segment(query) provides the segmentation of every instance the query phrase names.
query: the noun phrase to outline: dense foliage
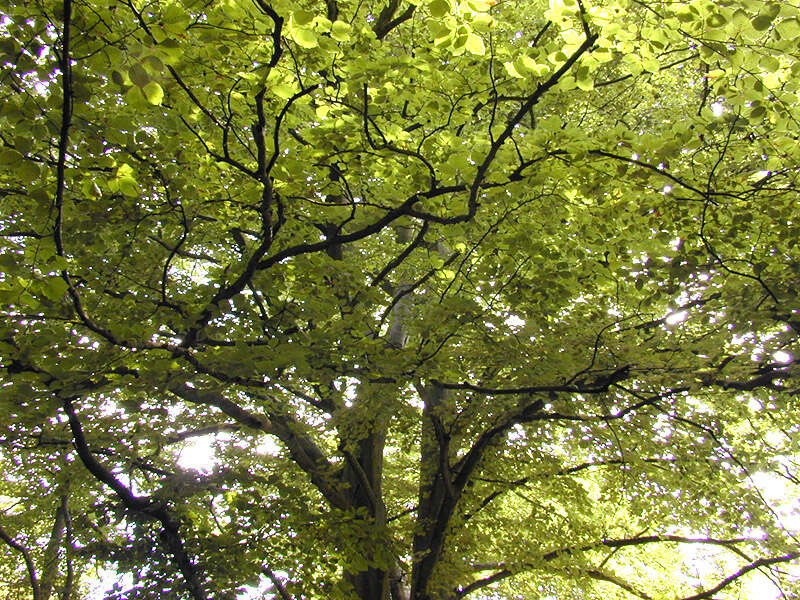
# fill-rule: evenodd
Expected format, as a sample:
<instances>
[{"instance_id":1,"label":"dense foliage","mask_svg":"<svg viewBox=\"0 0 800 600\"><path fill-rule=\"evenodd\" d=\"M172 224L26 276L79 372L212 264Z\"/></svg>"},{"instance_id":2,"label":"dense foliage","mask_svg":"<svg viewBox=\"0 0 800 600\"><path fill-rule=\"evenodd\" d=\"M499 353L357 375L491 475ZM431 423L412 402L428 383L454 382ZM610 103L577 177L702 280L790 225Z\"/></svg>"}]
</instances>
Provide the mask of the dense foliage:
<instances>
[{"instance_id":1,"label":"dense foliage","mask_svg":"<svg viewBox=\"0 0 800 600\"><path fill-rule=\"evenodd\" d=\"M262 597L451 600L463 598L737 598L757 588L763 596L800 593L791 564L800 556L791 504L796 495L800 410L797 402L800 260L800 212L797 207L800 11L789 2L604 0L325 0L7 0L0 9L0 433L0 598L83 598L104 571L117 574L114 598L234 598L245 587ZM200 469L186 468L180 455L200 439L214 445L215 459Z\"/></svg>"}]
</instances>

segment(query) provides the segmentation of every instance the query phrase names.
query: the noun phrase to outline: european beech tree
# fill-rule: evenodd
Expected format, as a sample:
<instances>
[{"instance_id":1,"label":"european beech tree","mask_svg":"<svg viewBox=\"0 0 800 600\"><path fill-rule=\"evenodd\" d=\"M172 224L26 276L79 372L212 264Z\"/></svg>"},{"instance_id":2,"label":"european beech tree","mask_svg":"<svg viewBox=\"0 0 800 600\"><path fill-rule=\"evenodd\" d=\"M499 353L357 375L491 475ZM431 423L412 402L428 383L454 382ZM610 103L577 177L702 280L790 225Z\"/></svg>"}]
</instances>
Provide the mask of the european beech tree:
<instances>
[{"instance_id":1,"label":"european beech tree","mask_svg":"<svg viewBox=\"0 0 800 600\"><path fill-rule=\"evenodd\" d=\"M800 409L797 402L800 262L799 160L800 12L791 2L601 0L7 0L0 8L0 222L0 598L81 599L104 572L120 580L106 593L112 598L219 600L234 598L404 600L628 598L693 600L796 595L798 457ZM180 457L205 442L214 450L206 464L190 469Z\"/></svg>"}]
</instances>

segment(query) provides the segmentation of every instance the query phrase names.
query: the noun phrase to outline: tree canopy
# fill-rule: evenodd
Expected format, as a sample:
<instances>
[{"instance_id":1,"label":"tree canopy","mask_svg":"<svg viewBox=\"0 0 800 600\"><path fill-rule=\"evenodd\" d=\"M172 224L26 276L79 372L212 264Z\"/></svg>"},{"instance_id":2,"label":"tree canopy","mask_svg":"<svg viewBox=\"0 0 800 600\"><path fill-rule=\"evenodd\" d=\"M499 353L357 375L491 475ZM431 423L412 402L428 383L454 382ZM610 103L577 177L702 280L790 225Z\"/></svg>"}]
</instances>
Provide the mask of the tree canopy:
<instances>
[{"instance_id":1,"label":"tree canopy","mask_svg":"<svg viewBox=\"0 0 800 600\"><path fill-rule=\"evenodd\" d=\"M797 207L800 10L788 2L684 0L325 0L7 0L0 9L0 422L0 599L84 598L102 571L120 578L108 598L220 600L238 597L377 600L737 598L758 583L766 597L797 594L797 516L790 513L798 482L800 215ZM182 467L181 452L199 439L212 445L216 456L202 469Z\"/></svg>"}]
</instances>

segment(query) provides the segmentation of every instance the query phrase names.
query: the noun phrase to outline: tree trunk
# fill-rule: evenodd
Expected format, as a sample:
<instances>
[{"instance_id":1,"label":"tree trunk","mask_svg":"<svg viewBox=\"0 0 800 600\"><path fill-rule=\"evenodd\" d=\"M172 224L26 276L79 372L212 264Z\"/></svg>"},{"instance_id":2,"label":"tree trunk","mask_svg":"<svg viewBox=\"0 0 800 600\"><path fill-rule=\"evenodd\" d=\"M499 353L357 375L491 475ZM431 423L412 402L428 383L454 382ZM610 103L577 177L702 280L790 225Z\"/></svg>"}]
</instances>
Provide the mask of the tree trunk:
<instances>
[{"instance_id":1,"label":"tree trunk","mask_svg":"<svg viewBox=\"0 0 800 600\"><path fill-rule=\"evenodd\" d=\"M447 448L437 434L434 422L437 418L437 410L446 396L446 391L431 381L421 393L424 401L420 457L420 470L419 493L416 528L413 541L413 561L410 600L429 600L428 585L442 551L446 523L441 522L444 517L447 521L455 501L450 487Z\"/></svg>"},{"instance_id":2,"label":"tree trunk","mask_svg":"<svg viewBox=\"0 0 800 600\"><path fill-rule=\"evenodd\" d=\"M61 547L66 527L68 492L64 492L55 513L53 526L50 537L44 552L43 565L40 588L41 594L41 600L49 600L56 579L58 575L59 553L59 548Z\"/></svg>"},{"instance_id":3,"label":"tree trunk","mask_svg":"<svg viewBox=\"0 0 800 600\"><path fill-rule=\"evenodd\" d=\"M362 382L358 389L353 408L355 416L360 412L373 415L373 421L367 424L367 431L357 440L349 439L352 447L343 447L347 461L344 471L344 479L349 487L348 493L355 508L365 508L375 532L384 532L387 522L382 488L383 456L387 429L391 418L391 401L398 390L390 386L370 384ZM345 579L354 589L355 593L360 600L408 600L408 591L401 587L397 570L393 565L380 565L355 573L345 573ZM410 314L412 295L407 294L408 284L402 283L394 287L394 296L399 298L391 310L387 341L394 347L400 349L406 346L407 338L407 322ZM411 228L398 228L398 242L407 243L411 241L413 232ZM376 556L367 556L368 561L376 560ZM342 434L341 438L346 445L347 436ZM333 259L341 260L341 256L331 255Z\"/></svg>"},{"instance_id":4,"label":"tree trunk","mask_svg":"<svg viewBox=\"0 0 800 600\"><path fill-rule=\"evenodd\" d=\"M386 526L386 516L382 498L383 451L385 440L385 428L375 423L375 430L356 442L357 447L356 451L348 451L347 465L344 471L344 478L349 487L349 491L354 507L366 509L372 526L379 532ZM389 600L389 573L387 569L371 567L363 571L346 574L346 580L354 589L359 600ZM375 557L367 556L367 560L371 560Z\"/></svg>"}]
</instances>

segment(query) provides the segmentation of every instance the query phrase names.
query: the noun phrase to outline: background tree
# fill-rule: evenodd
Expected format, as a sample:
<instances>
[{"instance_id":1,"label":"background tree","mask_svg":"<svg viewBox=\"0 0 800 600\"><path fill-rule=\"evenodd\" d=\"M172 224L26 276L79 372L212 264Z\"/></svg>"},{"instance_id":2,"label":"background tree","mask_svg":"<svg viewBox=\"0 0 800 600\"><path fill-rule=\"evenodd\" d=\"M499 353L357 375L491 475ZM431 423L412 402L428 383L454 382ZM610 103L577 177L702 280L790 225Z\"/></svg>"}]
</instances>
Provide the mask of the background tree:
<instances>
[{"instance_id":1,"label":"background tree","mask_svg":"<svg viewBox=\"0 0 800 600\"><path fill-rule=\"evenodd\" d=\"M0 152L1 359L3 577L35 599L79 597L98 566L133 576L110 595L129 598L230 598L244 585L268 581L279 598L455 599L481 594L501 598L723 598L758 571L787 597L798 591L789 564L800 556L792 524L763 486L779 477L796 494L798 281L797 138L799 10L788 3L602 1L451 2L243 0L195 1L42 0L6 3L1 11ZM195 438L213 439L217 459L203 473L180 467L180 448ZM711 548L698 574L682 566L699 548Z\"/></svg>"}]
</instances>

